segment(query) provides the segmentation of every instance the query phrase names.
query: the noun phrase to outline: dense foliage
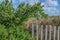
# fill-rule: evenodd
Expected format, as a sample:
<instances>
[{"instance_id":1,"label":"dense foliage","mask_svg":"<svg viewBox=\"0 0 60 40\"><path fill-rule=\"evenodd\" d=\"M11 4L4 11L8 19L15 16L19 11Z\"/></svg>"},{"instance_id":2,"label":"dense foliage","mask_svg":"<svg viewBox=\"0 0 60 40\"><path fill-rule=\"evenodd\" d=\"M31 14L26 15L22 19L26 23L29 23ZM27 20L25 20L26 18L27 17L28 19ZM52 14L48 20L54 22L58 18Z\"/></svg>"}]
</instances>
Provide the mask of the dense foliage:
<instances>
[{"instance_id":1,"label":"dense foliage","mask_svg":"<svg viewBox=\"0 0 60 40\"><path fill-rule=\"evenodd\" d=\"M31 36L28 31L15 26L13 26L8 29L5 28L5 26L0 24L0 40L32 40Z\"/></svg>"},{"instance_id":2,"label":"dense foliage","mask_svg":"<svg viewBox=\"0 0 60 40\"><path fill-rule=\"evenodd\" d=\"M27 18L33 17L37 18L37 19L41 17L47 17L47 14L44 13L42 7L43 9L43 5L40 4L42 3L38 3L32 6L27 3L25 6L25 3L21 3L16 9L17 10L14 9L12 5L12 1L10 2L7 0L6 0L4 1L0 4L0 40L31 40L31 37L28 31L26 30L21 29L20 26L25 22L23 21L27 21L29 19Z\"/></svg>"}]
</instances>

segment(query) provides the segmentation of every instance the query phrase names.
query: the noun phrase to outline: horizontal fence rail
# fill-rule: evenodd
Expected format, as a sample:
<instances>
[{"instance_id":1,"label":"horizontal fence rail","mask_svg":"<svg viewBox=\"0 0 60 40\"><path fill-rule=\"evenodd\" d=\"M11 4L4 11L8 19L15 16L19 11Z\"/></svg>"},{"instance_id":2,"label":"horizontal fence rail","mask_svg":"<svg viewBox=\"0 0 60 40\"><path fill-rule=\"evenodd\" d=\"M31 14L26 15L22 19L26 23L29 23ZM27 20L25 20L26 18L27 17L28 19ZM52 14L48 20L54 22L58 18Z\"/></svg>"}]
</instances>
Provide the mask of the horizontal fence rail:
<instances>
[{"instance_id":1,"label":"horizontal fence rail","mask_svg":"<svg viewBox=\"0 0 60 40\"><path fill-rule=\"evenodd\" d=\"M36 37L37 38L33 40L60 40L59 37L60 39L60 33L59 29L60 31L60 26L56 26L48 25L43 26L45 25L41 25L39 26L36 22L35 26L36 25L35 27L33 22L32 25L32 38ZM36 31L36 32L33 31L37 30Z\"/></svg>"}]
</instances>

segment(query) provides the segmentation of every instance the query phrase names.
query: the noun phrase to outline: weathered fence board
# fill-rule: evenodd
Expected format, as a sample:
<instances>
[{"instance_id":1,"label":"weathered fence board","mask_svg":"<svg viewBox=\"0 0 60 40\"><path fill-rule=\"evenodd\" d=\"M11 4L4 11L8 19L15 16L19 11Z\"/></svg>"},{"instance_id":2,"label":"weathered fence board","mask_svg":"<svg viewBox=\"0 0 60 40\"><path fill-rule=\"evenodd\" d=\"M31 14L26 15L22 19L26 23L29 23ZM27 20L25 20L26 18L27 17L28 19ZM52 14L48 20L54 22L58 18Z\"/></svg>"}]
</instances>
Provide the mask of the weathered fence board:
<instances>
[{"instance_id":1,"label":"weathered fence board","mask_svg":"<svg viewBox=\"0 0 60 40\"><path fill-rule=\"evenodd\" d=\"M36 26L36 40L38 40L38 36L39 38L38 34L39 30L38 29L38 23Z\"/></svg>"},{"instance_id":2,"label":"weathered fence board","mask_svg":"<svg viewBox=\"0 0 60 40\"><path fill-rule=\"evenodd\" d=\"M49 25L49 40L51 40L51 35L52 27L53 26Z\"/></svg>"},{"instance_id":3,"label":"weathered fence board","mask_svg":"<svg viewBox=\"0 0 60 40\"><path fill-rule=\"evenodd\" d=\"M34 24L32 24L32 38L34 38L34 36L36 36L36 40L60 40L59 38L60 38L60 32L59 31L60 30L60 26L52 26L52 25L46 25L44 26L42 25L40 26L38 24L35 24L36 25L36 29L35 28ZM34 30L36 30L36 32L34 33ZM36 34L36 35L35 35ZM57 34L57 35L56 35Z\"/></svg>"},{"instance_id":4,"label":"weathered fence board","mask_svg":"<svg viewBox=\"0 0 60 40\"><path fill-rule=\"evenodd\" d=\"M32 38L34 38L34 24L32 24Z\"/></svg>"},{"instance_id":5,"label":"weathered fence board","mask_svg":"<svg viewBox=\"0 0 60 40\"><path fill-rule=\"evenodd\" d=\"M56 39L56 26L54 26L54 38L53 36L54 40Z\"/></svg>"},{"instance_id":6,"label":"weathered fence board","mask_svg":"<svg viewBox=\"0 0 60 40\"><path fill-rule=\"evenodd\" d=\"M46 30L45 35L45 40L47 40L48 30L48 26L46 24L45 32Z\"/></svg>"}]
</instances>

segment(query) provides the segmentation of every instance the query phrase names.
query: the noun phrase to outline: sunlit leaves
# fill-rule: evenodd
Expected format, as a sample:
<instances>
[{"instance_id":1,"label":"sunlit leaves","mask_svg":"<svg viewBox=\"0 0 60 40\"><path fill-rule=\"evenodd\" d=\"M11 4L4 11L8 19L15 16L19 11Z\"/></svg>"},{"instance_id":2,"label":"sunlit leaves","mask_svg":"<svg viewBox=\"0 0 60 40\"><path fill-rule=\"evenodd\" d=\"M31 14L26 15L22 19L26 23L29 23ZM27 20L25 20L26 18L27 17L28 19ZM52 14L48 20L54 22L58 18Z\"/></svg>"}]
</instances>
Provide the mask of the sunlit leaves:
<instances>
[{"instance_id":1,"label":"sunlit leaves","mask_svg":"<svg viewBox=\"0 0 60 40\"><path fill-rule=\"evenodd\" d=\"M42 3L38 3L34 5L32 5L32 6L27 3L28 4L22 3L15 9L12 7L12 1L10 2L7 0L3 1L0 5L0 25L1 23L0 28L0 40L32 40L31 36L28 31L20 28L22 24L24 27L24 22L28 20L28 18L35 17L33 18L38 18L38 19L42 16L43 17L47 17L48 15L44 13L42 8L44 7L40 4Z\"/></svg>"}]
</instances>

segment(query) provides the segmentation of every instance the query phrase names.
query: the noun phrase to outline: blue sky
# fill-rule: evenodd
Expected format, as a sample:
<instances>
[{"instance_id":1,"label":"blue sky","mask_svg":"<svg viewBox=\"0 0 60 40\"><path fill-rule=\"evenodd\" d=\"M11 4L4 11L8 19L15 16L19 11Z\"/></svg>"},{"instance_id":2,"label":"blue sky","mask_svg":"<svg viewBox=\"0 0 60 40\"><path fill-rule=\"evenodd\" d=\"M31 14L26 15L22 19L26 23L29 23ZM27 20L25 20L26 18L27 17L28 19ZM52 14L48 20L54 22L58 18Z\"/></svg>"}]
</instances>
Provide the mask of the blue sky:
<instances>
[{"instance_id":1,"label":"blue sky","mask_svg":"<svg viewBox=\"0 0 60 40\"><path fill-rule=\"evenodd\" d=\"M60 16L60 0L12 0L13 2L13 7L15 8L22 2L29 3L30 5L34 5L35 3L42 2L42 5L44 5L44 9L43 7L45 13L49 15L50 16ZM2 0L0 0L1 3ZM11 0L9 0L9 1L10 1Z\"/></svg>"}]
</instances>

